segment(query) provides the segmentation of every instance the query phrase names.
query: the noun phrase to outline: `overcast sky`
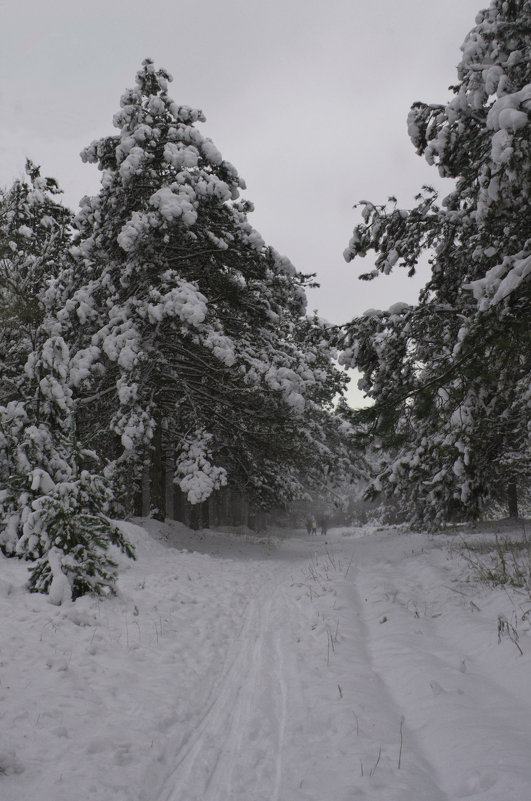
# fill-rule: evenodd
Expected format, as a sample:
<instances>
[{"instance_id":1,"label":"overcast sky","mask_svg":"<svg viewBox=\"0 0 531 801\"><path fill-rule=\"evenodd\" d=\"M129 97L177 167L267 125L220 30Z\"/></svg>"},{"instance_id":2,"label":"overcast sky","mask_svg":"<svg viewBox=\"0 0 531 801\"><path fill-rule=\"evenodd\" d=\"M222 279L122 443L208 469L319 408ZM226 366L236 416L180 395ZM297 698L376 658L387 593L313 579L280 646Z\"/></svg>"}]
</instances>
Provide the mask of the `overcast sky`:
<instances>
[{"instance_id":1,"label":"overcast sky","mask_svg":"<svg viewBox=\"0 0 531 801\"><path fill-rule=\"evenodd\" d=\"M82 195L98 192L100 174L95 166L82 164L78 152L95 138L113 134L112 118L124 88L132 86L142 60L148 56L174 76L169 93L179 103L202 108L208 120L201 127L247 182L247 196L257 207L250 219L268 243L290 258L299 271L316 273L322 288L309 292L309 305L330 321L341 323L371 307L383 308L399 300L414 301L422 278L409 280L404 272L369 283L358 281L357 275L371 267L367 258L347 265L341 257L360 214L351 207L360 199L383 201L392 193L407 207L423 182L442 186L435 171L416 155L407 135L406 116L413 101L444 102L450 97L448 86L455 83L460 47L479 9L488 5L486 0L201 0L0 0L0 112L0 184L5 186L22 173L26 156L42 165L43 174L55 176L64 190L66 203L75 210Z\"/></svg>"}]
</instances>

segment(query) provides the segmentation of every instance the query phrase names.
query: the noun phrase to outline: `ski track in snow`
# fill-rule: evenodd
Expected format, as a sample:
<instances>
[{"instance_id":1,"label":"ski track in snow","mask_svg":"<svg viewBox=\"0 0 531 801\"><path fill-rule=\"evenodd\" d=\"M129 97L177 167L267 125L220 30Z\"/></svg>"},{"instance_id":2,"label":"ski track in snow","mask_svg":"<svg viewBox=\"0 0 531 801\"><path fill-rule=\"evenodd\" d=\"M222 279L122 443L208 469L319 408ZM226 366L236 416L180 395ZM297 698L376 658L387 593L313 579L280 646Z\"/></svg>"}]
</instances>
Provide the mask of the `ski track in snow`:
<instances>
[{"instance_id":1,"label":"ski track in snow","mask_svg":"<svg viewBox=\"0 0 531 801\"><path fill-rule=\"evenodd\" d=\"M285 723L285 693L279 636L273 624L273 607L279 603L274 597L276 587L275 582L267 582L250 602L242 628L236 642L231 648L221 676L215 684L193 730L182 742L174 758L174 767L159 796L159 801L217 801L221 798L234 798L234 792L254 793L252 787L265 776L266 786L275 788L267 797L272 801L278 801L282 761L283 731ZM262 697L270 707L270 714L264 720Z\"/></svg>"},{"instance_id":2,"label":"ski track in snow","mask_svg":"<svg viewBox=\"0 0 531 801\"><path fill-rule=\"evenodd\" d=\"M4 587L2 623L13 647L20 648L19 667L5 674L6 654L0 664L0 698L8 703L14 692L31 692L32 712L20 714L24 699L6 710L5 719L14 727L13 747L0 745L0 801L155 801L457 801L465 797L491 801L528 801L531 796L531 735L529 691L531 636L521 627L522 657L509 639L497 642L496 619L501 610L509 616L507 592L481 590L464 584L457 564L437 539L422 534L334 530L326 537L291 536L271 547L213 535L195 536L175 527L149 524L154 538L134 526L140 559L123 570L121 597L108 604L89 600L56 610L42 598ZM6 560L0 564L17 575L23 567ZM68 664L57 657L71 647ZM46 686L42 702L35 688ZM21 638L27 626L30 639Z\"/></svg>"}]
</instances>

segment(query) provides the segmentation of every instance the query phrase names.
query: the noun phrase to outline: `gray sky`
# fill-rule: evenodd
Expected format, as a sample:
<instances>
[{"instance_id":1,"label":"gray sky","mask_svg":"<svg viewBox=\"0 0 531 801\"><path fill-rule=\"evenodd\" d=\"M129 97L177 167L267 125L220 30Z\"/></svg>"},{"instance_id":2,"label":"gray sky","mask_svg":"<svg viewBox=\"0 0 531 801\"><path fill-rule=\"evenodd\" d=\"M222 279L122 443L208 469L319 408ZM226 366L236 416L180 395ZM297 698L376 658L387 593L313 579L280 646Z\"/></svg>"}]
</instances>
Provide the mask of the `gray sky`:
<instances>
[{"instance_id":1,"label":"gray sky","mask_svg":"<svg viewBox=\"0 0 531 801\"><path fill-rule=\"evenodd\" d=\"M113 134L112 119L124 89L132 85L143 58L148 56L175 77L169 93L179 103L202 108L208 118L202 128L247 182L246 196L256 204L251 220L267 242L289 257L301 272L316 272L322 288L309 292L309 307L333 322L344 322L370 307L383 308L399 300L414 301L423 278L408 280L405 272L368 283L356 278L371 266L367 258L347 265L341 256L360 214L351 207L360 199L383 201L392 193L407 207L423 183L442 186L435 170L416 155L407 135L406 118L412 101L445 102L450 96L447 87L455 82L461 44L479 11L489 0L233 0L0 0L0 111L0 184L5 186L22 173L26 155L42 166L43 174L55 176L65 191L65 201L75 210L81 196L98 192L100 174L94 165L82 165L78 152L95 138Z\"/></svg>"}]
</instances>

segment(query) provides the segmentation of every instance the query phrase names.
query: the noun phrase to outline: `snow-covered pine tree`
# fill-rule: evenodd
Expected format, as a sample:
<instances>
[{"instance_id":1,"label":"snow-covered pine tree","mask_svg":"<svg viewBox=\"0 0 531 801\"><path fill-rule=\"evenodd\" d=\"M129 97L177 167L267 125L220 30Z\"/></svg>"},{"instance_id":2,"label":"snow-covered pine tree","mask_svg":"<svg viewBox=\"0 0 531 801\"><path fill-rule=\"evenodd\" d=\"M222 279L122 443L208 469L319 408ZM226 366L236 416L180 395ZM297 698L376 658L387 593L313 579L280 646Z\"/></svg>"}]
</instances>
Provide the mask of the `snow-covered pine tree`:
<instances>
[{"instance_id":1,"label":"snow-covered pine tree","mask_svg":"<svg viewBox=\"0 0 531 801\"><path fill-rule=\"evenodd\" d=\"M32 483L29 473L33 467L38 468L40 448L36 443L30 444L32 435L42 423L41 404L43 400L38 379L31 368L28 374L25 368L29 358L33 360L50 335L50 309L45 297L50 284L61 270L70 241L71 213L58 202L59 189L54 179L41 177L39 168L27 160L25 180L17 180L10 189L2 192L0 199L0 508L0 546L5 553L13 555L22 533L21 518L27 502L30 508L31 500L27 492ZM35 459L31 462L17 450L23 440ZM26 439L27 430L31 428L30 439Z\"/></svg>"},{"instance_id":2,"label":"snow-covered pine tree","mask_svg":"<svg viewBox=\"0 0 531 801\"><path fill-rule=\"evenodd\" d=\"M198 503L227 482L264 504L282 501L302 491L301 464L312 465L313 473L322 472L319 436L325 448L329 415L320 399L322 420L306 427L306 409L319 406L311 397L317 387L327 387L329 402L342 382L328 355L326 368L314 366L315 354L295 333L305 315L305 278L263 241L247 220L252 205L238 197L244 181L196 125L205 119L201 111L176 104L167 93L170 76L147 59L138 74L135 88L125 92L114 121L119 133L92 143L81 155L102 170L102 189L97 197L85 198L76 221L79 234L74 250L82 280L59 316L65 331L78 332L76 357L80 366L77 393L86 410L84 429L101 431L100 443L114 434L108 453L130 483L161 448L172 451L177 482L192 503Z\"/></svg>"},{"instance_id":3,"label":"snow-covered pine tree","mask_svg":"<svg viewBox=\"0 0 531 801\"><path fill-rule=\"evenodd\" d=\"M111 499L111 491L106 479L86 468L97 466L97 455L84 449L76 438L75 413L70 386L70 355L68 346L57 333L58 323L53 314L57 292L55 286L60 276L68 272L71 213L54 200L59 191L55 180L41 178L39 169L29 162L26 169L30 182L17 181L11 189L3 194L0 206L0 384L0 549L8 556L17 555L36 562L30 569L29 589L36 591L51 591L51 598L59 603L66 595L75 598L88 591L97 593L113 591L116 565L107 554L108 545L114 544L132 556L132 551L120 532L106 515Z\"/></svg>"},{"instance_id":4,"label":"snow-covered pine tree","mask_svg":"<svg viewBox=\"0 0 531 801\"><path fill-rule=\"evenodd\" d=\"M43 324L49 309L46 302L46 293L50 283L60 270L70 241L72 214L57 199L60 192L55 179L41 177L39 168L28 160L26 164L27 180L17 180L10 189L0 193L0 404L21 400L21 386L25 379L23 368L28 356L48 338L49 332Z\"/></svg>"},{"instance_id":5,"label":"snow-covered pine tree","mask_svg":"<svg viewBox=\"0 0 531 801\"><path fill-rule=\"evenodd\" d=\"M455 189L438 205L436 191L424 186L414 210L399 209L393 197L386 206L363 202L363 223L356 227L345 256L347 260L375 251L375 269L361 278L369 279L403 265L412 275L422 253L428 253L432 273L415 306L398 304L386 311L370 311L345 327L342 362L363 372L361 386L374 401L374 407L363 413L370 436L383 454L370 491L399 495L409 516L420 522L439 521L453 516L476 517L501 497L509 498L511 515L516 513L516 488L529 487L531 451L529 423L531 408L529 387L531 359L530 317L531 231L530 205L531 177L531 5L529 0L493 0L488 9L480 12L463 45L454 97L445 105L414 103L408 118L408 130L418 153L437 168L441 176L455 180Z\"/></svg>"},{"instance_id":6,"label":"snow-covered pine tree","mask_svg":"<svg viewBox=\"0 0 531 801\"><path fill-rule=\"evenodd\" d=\"M117 564L108 556L108 547L113 544L132 557L133 551L118 528L105 513L112 503L111 487L104 477L86 468L89 463L93 468L99 460L96 454L83 448L76 436L72 393L69 387L70 352L63 339L56 336L45 341L42 347L30 355L25 366L27 388L36 388L34 397L22 402L12 401L0 409L0 546L6 555L16 555L32 561L28 586L31 591L48 592L54 604L89 593L100 594L114 591Z\"/></svg>"}]
</instances>

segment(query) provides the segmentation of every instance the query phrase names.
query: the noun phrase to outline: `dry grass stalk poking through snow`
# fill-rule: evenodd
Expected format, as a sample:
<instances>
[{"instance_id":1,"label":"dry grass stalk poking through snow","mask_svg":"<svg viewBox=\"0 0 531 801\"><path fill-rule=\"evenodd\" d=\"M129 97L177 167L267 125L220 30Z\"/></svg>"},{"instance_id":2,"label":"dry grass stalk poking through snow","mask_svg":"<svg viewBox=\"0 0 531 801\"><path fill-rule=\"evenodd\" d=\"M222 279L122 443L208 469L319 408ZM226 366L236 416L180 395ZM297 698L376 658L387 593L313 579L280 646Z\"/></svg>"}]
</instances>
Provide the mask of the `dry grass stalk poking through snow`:
<instances>
[{"instance_id":1,"label":"dry grass stalk poking through snow","mask_svg":"<svg viewBox=\"0 0 531 801\"><path fill-rule=\"evenodd\" d=\"M472 569L472 573L476 580L491 586L509 586L523 589L531 596L531 543L527 537L524 522L521 536L515 537L510 535L500 536L496 533L493 541L489 539L479 542L469 543L463 540L463 555Z\"/></svg>"},{"instance_id":2,"label":"dry grass stalk poking through snow","mask_svg":"<svg viewBox=\"0 0 531 801\"><path fill-rule=\"evenodd\" d=\"M528 626L531 618L531 543L526 534L526 521L522 521L521 531L514 529L503 536L499 531L501 524L497 525L493 536L489 533L487 524L479 537L467 541L461 536L460 553L468 566L473 580L491 589L502 588L512 604L512 612L509 617L503 613L498 614L497 620L498 642L506 638L512 642L521 654L523 653L519 640L519 625L524 624Z\"/></svg>"}]
</instances>

